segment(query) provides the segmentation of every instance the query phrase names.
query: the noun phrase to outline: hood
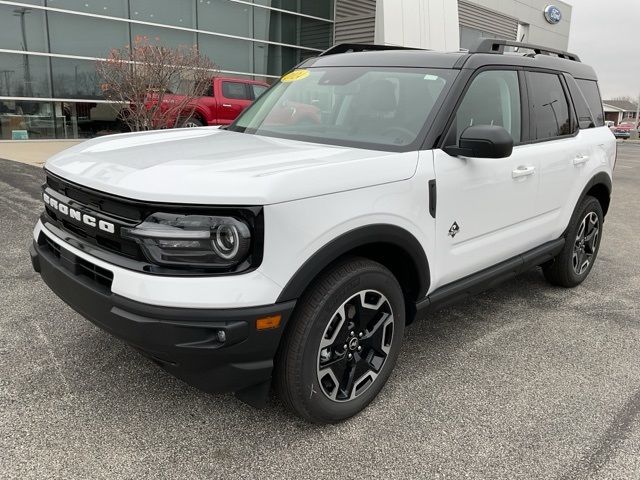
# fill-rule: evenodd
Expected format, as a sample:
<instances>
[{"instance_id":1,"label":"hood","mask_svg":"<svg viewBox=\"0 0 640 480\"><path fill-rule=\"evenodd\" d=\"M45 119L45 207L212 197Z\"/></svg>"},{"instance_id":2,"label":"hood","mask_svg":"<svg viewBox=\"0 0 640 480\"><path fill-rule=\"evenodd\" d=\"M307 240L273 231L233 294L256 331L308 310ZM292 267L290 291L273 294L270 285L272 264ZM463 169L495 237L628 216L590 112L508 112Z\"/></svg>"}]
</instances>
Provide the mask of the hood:
<instances>
[{"instance_id":1,"label":"hood","mask_svg":"<svg viewBox=\"0 0 640 480\"><path fill-rule=\"evenodd\" d=\"M417 152L397 153L318 144L239 133L208 127L115 135L93 139L77 145L56 155L47 161L45 168L54 174L78 184L115 195L138 200L174 203L246 205L266 205L408 179L414 174L417 164Z\"/></svg>"}]
</instances>

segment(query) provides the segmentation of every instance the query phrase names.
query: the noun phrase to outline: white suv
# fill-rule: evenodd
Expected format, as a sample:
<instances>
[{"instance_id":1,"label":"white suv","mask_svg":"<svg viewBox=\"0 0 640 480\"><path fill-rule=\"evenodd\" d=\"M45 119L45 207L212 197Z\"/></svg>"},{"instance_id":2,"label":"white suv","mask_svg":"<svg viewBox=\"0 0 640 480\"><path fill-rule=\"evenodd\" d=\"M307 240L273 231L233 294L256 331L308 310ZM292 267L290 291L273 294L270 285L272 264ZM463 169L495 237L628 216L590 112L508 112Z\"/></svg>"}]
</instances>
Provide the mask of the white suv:
<instances>
[{"instance_id":1,"label":"white suv","mask_svg":"<svg viewBox=\"0 0 640 480\"><path fill-rule=\"evenodd\" d=\"M488 40L471 53L446 53L372 46L337 46L286 74L228 128L181 129L118 135L87 141L48 160L43 197L46 208L34 231L33 265L53 291L89 320L143 352L177 377L206 391L234 391L241 400L256 406L265 404L272 381L285 404L305 419L321 423L343 420L364 408L383 387L396 362L407 324L431 309L482 290L537 265L553 284L571 288L583 282L594 264L610 199L617 144L605 125L595 72L572 54L516 43L527 55L504 52L513 42Z\"/></svg>"}]
</instances>

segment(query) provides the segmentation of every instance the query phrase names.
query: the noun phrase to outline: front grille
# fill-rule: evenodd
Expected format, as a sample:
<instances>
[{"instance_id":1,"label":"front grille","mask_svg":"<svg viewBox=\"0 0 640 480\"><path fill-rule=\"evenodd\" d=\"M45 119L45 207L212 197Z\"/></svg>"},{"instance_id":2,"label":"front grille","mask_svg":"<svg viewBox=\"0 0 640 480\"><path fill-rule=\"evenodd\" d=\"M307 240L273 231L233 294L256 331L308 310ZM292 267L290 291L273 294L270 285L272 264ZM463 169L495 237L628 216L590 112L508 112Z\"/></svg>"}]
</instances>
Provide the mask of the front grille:
<instances>
[{"instance_id":1,"label":"front grille","mask_svg":"<svg viewBox=\"0 0 640 480\"><path fill-rule=\"evenodd\" d=\"M124 227L132 227L138 224L145 218L145 206L112 197L106 194L74 185L48 174L44 192L52 197L81 211L97 217L115 225L115 233L109 233L88 225L61 213L48 205L45 205L45 211L46 219L59 228L103 250L138 261L144 261L145 258L139 246L135 241L121 237L120 229Z\"/></svg>"},{"instance_id":2,"label":"front grille","mask_svg":"<svg viewBox=\"0 0 640 480\"><path fill-rule=\"evenodd\" d=\"M42 247L44 251L49 253L53 259L63 268L77 276L83 277L87 279L92 283L110 292L113 280L113 273L73 254L53 241L45 234L41 233L38 243Z\"/></svg>"}]
</instances>

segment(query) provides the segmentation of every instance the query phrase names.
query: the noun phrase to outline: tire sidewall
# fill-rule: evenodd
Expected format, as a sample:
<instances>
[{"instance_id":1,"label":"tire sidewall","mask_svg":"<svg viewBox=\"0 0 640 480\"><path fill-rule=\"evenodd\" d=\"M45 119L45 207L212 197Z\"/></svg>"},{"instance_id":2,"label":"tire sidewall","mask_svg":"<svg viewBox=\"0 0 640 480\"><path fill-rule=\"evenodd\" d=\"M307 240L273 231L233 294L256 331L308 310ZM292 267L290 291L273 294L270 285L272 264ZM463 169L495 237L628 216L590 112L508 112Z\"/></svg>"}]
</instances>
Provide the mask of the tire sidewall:
<instances>
[{"instance_id":1,"label":"tire sidewall","mask_svg":"<svg viewBox=\"0 0 640 480\"><path fill-rule=\"evenodd\" d=\"M367 406L377 395L387 381L396 362L402 342L405 321L404 300L400 286L390 272L376 271L370 271L347 276L337 283L316 312L305 333L306 338L299 372L303 387L307 393L304 400L305 409L309 411L314 418L325 418L327 422L335 422L352 416ZM318 357L320 342L329 321L340 306L348 299L360 291L369 289L378 291L384 295L390 303L394 316L394 325L392 345L388 356L374 383L357 398L346 402L336 402L326 397L319 383L316 368Z\"/></svg>"},{"instance_id":2,"label":"tire sidewall","mask_svg":"<svg viewBox=\"0 0 640 480\"><path fill-rule=\"evenodd\" d=\"M586 279L594 265L598 255L603 232L604 215L600 204L597 199L588 196L582 202L573 219L572 224L567 233L566 241L567 247L563 260L569 276L573 283L579 284ZM578 275L573 268L573 253L576 237L582 221L591 212L596 213L598 220L598 225L599 231L594 253L588 267L582 274Z\"/></svg>"}]
</instances>

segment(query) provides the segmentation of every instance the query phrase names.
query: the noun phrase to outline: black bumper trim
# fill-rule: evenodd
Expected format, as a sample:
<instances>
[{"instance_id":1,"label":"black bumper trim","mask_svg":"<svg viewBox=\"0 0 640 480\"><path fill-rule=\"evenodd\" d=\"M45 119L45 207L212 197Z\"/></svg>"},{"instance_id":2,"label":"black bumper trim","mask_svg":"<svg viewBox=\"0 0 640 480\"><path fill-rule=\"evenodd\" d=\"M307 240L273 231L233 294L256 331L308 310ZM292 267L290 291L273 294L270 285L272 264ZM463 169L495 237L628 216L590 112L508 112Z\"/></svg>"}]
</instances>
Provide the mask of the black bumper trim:
<instances>
[{"instance_id":1,"label":"black bumper trim","mask_svg":"<svg viewBox=\"0 0 640 480\"><path fill-rule=\"evenodd\" d=\"M92 283L88 278L76 275L41 245L35 241L30 249L32 264L49 288L75 310L100 328L123 340L158 363L173 375L202 390L209 392L238 391L271 381L273 362L283 331L295 305L294 301L265 306L233 309L203 309L167 307L145 304L114 294L103 287ZM279 329L260 331L255 330L255 319L281 313L282 319ZM225 341L220 343L219 331L224 331Z\"/></svg>"}]
</instances>

